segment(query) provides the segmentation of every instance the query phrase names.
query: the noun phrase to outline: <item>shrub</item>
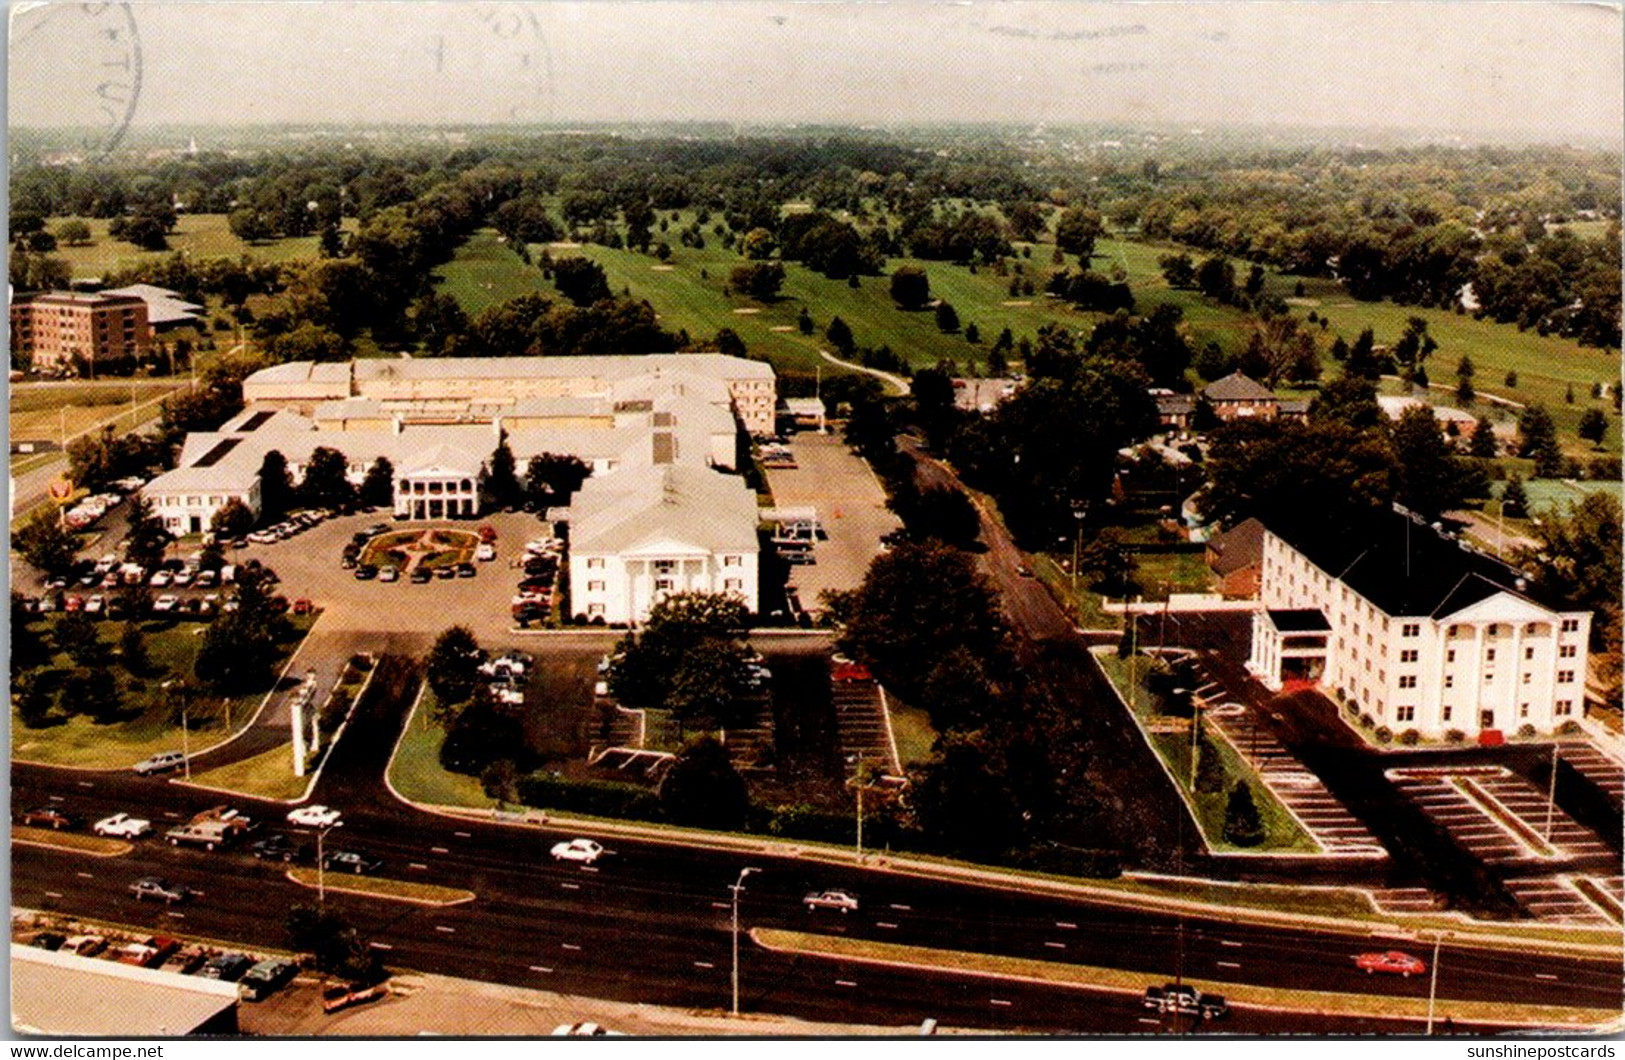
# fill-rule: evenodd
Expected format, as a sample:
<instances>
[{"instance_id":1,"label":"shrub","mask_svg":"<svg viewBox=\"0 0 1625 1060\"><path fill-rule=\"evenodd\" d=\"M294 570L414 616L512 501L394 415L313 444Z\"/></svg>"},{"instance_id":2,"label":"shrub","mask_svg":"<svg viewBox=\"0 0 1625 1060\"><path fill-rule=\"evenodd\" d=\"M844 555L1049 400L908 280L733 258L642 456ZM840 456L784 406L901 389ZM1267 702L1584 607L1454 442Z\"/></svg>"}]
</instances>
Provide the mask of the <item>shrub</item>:
<instances>
[{"instance_id":1,"label":"shrub","mask_svg":"<svg viewBox=\"0 0 1625 1060\"><path fill-rule=\"evenodd\" d=\"M1381 726L1375 730L1374 736L1380 743L1385 744L1391 743L1394 735L1391 729L1386 726Z\"/></svg>"},{"instance_id":2,"label":"shrub","mask_svg":"<svg viewBox=\"0 0 1625 1060\"><path fill-rule=\"evenodd\" d=\"M1464 743L1466 738L1464 731L1457 729L1449 729L1445 734L1446 741L1450 743Z\"/></svg>"},{"instance_id":3,"label":"shrub","mask_svg":"<svg viewBox=\"0 0 1625 1060\"><path fill-rule=\"evenodd\" d=\"M1360 713L1358 720L1360 725L1367 729L1372 728L1375 724L1375 719L1370 713Z\"/></svg>"},{"instance_id":4,"label":"shrub","mask_svg":"<svg viewBox=\"0 0 1625 1060\"><path fill-rule=\"evenodd\" d=\"M603 781L568 781L546 774L535 774L521 778L516 784L520 803L535 808L577 812L606 817L660 820L659 800L652 791L636 785Z\"/></svg>"},{"instance_id":5,"label":"shrub","mask_svg":"<svg viewBox=\"0 0 1625 1060\"><path fill-rule=\"evenodd\" d=\"M1582 727L1575 719L1564 720L1556 732L1563 735L1573 735L1579 733Z\"/></svg>"},{"instance_id":6,"label":"shrub","mask_svg":"<svg viewBox=\"0 0 1625 1060\"><path fill-rule=\"evenodd\" d=\"M1533 738L1536 734L1536 729L1531 723L1525 723L1518 728L1517 733L1520 738Z\"/></svg>"},{"instance_id":7,"label":"shrub","mask_svg":"<svg viewBox=\"0 0 1625 1060\"><path fill-rule=\"evenodd\" d=\"M1407 746L1414 746L1420 742L1420 733L1415 729L1406 729L1399 734L1398 738L1398 742Z\"/></svg>"}]
</instances>

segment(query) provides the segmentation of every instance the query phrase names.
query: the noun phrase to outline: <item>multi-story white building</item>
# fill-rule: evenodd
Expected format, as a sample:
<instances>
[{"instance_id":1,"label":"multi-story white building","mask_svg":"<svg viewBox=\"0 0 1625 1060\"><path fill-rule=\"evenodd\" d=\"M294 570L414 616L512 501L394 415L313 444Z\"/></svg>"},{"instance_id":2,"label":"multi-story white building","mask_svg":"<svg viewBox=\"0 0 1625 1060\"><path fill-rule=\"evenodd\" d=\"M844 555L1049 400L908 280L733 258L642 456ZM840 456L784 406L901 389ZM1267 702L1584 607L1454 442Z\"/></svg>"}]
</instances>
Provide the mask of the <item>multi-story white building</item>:
<instances>
[{"instance_id":1,"label":"multi-story white building","mask_svg":"<svg viewBox=\"0 0 1625 1060\"><path fill-rule=\"evenodd\" d=\"M1397 513L1380 520L1376 529L1359 539L1289 541L1268 529L1265 534L1258 609L1254 613L1250 671L1272 690L1294 685L1318 685L1397 734L1410 728L1435 739L1455 730L1472 739L1489 730L1512 734L1527 726L1546 734L1582 714L1591 613L1555 610L1535 600L1519 573L1492 558L1449 541L1425 525Z\"/></svg>"},{"instance_id":2,"label":"multi-story white building","mask_svg":"<svg viewBox=\"0 0 1625 1060\"><path fill-rule=\"evenodd\" d=\"M699 592L736 595L753 614L758 608L758 510L755 495L740 477L667 464L588 480L574 497L569 513L571 608L576 615L609 623L641 622L655 603L674 592Z\"/></svg>"}]
</instances>

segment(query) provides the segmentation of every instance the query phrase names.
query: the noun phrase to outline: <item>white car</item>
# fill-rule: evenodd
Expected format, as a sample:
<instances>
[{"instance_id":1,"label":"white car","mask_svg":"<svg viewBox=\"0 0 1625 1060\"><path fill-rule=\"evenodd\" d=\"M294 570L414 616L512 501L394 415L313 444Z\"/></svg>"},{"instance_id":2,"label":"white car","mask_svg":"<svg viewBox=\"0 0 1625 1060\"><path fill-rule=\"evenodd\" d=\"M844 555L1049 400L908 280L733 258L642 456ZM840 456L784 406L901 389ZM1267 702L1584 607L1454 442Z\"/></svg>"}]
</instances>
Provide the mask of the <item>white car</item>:
<instances>
[{"instance_id":1,"label":"white car","mask_svg":"<svg viewBox=\"0 0 1625 1060\"><path fill-rule=\"evenodd\" d=\"M571 1024L562 1024L558 1026L551 1032L551 1036L598 1037L626 1036L624 1032L611 1030L593 1022L578 1022Z\"/></svg>"},{"instance_id":2,"label":"white car","mask_svg":"<svg viewBox=\"0 0 1625 1060\"><path fill-rule=\"evenodd\" d=\"M152 574L148 584L152 587L166 587L170 585L173 577L169 571L161 569Z\"/></svg>"},{"instance_id":3,"label":"white car","mask_svg":"<svg viewBox=\"0 0 1625 1060\"><path fill-rule=\"evenodd\" d=\"M94 833L99 836L127 838L133 839L150 833L152 827L150 821L131 817L128 813L121 812L96 822L93 826Z\"/></svg>"},{"instance_id":4,"label":"white car","mask_svg":"<svg viewBox=\"0 0 1625 1060\"><path fill-rule=\"evenodd\" d=\"M522 706L525 700L523 692L518 689L502 685L492 686L493 697L499 704L513 706Z\"/></svg>"},{"instance_id":5,"label":"white car","mask_svg":"<svg viewBox=\"0 0 1625 1060\"><path fill-rule=\"evenodd\" d=\"M174 611L180 599L177 596L170 594L166 594L156 599L152 606L153 613L165 613Z\"/></svg>"},{"instance_id":6,"label":"white car","mask_svg":"<svg viewBox=\"0 0 1625 1060\"><path fill-rule=\"evenodd\" d=\"M591 865L603 852L603 847L597 842L583 838L577 838L572 840L555 844L551 849L551 855L555 860L574 861Z\"/></svg>"},{"instance_id":7,"label":"white car","mask_svg":"<svg viewBox=\"0 0 1625 1060\"><path fill-rule=\"evenodd\" d=\"M809 893L803 900L809 911L822 908L829 909L837 909L843 914L857 910L859 905L857 898L847 892L836 890L826 890L826 891Z\"/></svg>"},{"instance_id":8,"label":"white car","mask_svg":"<svg viewBox=\"0 0 1625 1060\"><path fill-rule=\"evenodd\" d=\"M483 543L476 547L475 555L475 559L481 561L492 561L496 559L496 550L493 544L487 543Z\"/></svg>"},{"instance_id":9,"label":"white car","mask_svg":"<svg viewBox=\"0 0 1625 1060\"><path fill-rule=\"evenodd\" d=\"M175 572L172 578L172 585L179 587L185 587L191 584L195 575L195 572L184 567L182 570Z\"/></svg>"},{"instance_id":10,"label":"white car","mask_svg":"<svg viewBox=\"0 0 1625 1060\"><path fill-rule=\"evenodd\" d=\"M314 804L298 808L288 813L286 818L289 823L302 827L323 828L337 826L340 822L341 812L318 804Z\"/></svg>"}]
</instances>

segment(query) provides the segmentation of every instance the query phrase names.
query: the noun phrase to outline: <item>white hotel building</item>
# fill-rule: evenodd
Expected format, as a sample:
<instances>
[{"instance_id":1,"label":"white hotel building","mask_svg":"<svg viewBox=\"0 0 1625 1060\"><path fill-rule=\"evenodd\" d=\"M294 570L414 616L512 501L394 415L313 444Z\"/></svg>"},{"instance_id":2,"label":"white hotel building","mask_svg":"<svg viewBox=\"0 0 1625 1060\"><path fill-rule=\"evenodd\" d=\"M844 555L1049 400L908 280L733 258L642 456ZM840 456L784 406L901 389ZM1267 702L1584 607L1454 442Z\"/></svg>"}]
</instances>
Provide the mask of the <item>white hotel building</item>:
<instances>
[{"instance_id":1,"label":"white hotel building","mask_svg":"<svg viewBox=\"0 0 1625 1060\"><path fill-rule=\"evenodd\" d=\"M1317 685L1397 734L1411 728L1432 739L1455 730L1474 740L1487 730L1512 735L1527 726L1545 734L1582 715L1591 614L1583 611L1556 611L1533 598L1518 572L1485 555L1465 549L1401 514L1382 519L1377 530L1359 540L1290 542L1273 532L1265 532L1259 606L1254 613L1250 671L1270 688Z\"/></svg>"}]
</instances>

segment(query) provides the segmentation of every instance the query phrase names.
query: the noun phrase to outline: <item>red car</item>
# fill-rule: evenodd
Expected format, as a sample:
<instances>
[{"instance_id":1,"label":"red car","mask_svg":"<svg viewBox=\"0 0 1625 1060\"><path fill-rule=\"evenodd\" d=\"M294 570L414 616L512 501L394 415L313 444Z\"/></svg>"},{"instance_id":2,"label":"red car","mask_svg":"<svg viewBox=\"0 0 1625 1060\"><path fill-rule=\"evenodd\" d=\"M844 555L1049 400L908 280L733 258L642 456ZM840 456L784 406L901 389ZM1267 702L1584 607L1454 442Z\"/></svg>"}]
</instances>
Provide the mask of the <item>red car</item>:
<instances>
[{"instance_id":1,"label":"red car","mask_svg":"<svg viewBox=\"0 0 1625 1060\"><path fill-rule=\"evenodd\" d=\"M295 615L307 615L313 612L313 602L307 598L300 598L295 600L292 606L292 613Z\"/></svg>"},{"instance_id":2,"label":"red car","mask_svg":"<svg viewBox=\"0 0 1625 1060\"><path fill-rule=\"evenodd\" d=\"M1354 959L1355 966L1365 971L1368 975L1378 973L1395 974L1405 977L1425 974L1428 966L1422 959L1400 951L1388 951L1379 953L1367 953L1358 955Z\"/></svg>"},{"instance_id":3,"label":"red car","mask_svg":"<svg viewBox=\"0 0 1625 1060\"><path fill-rule=\"evenodd\" d=\"M480 541L488 544L494 542L497 538L497 532L493 526L486 524L480 526L477 531Z\"/></svg>"},{"instance_id":4,"label":"red car","mask_svg":"<svg viewBox=\"0 0 1625 1060\"><path fill-rule=\"evenodd\" d=\"M837 663L832 670L832 680L837 683L852 683L873 681L872 675L868 668L861 663L851 662Z\"/></svg>"}]
</instances>

